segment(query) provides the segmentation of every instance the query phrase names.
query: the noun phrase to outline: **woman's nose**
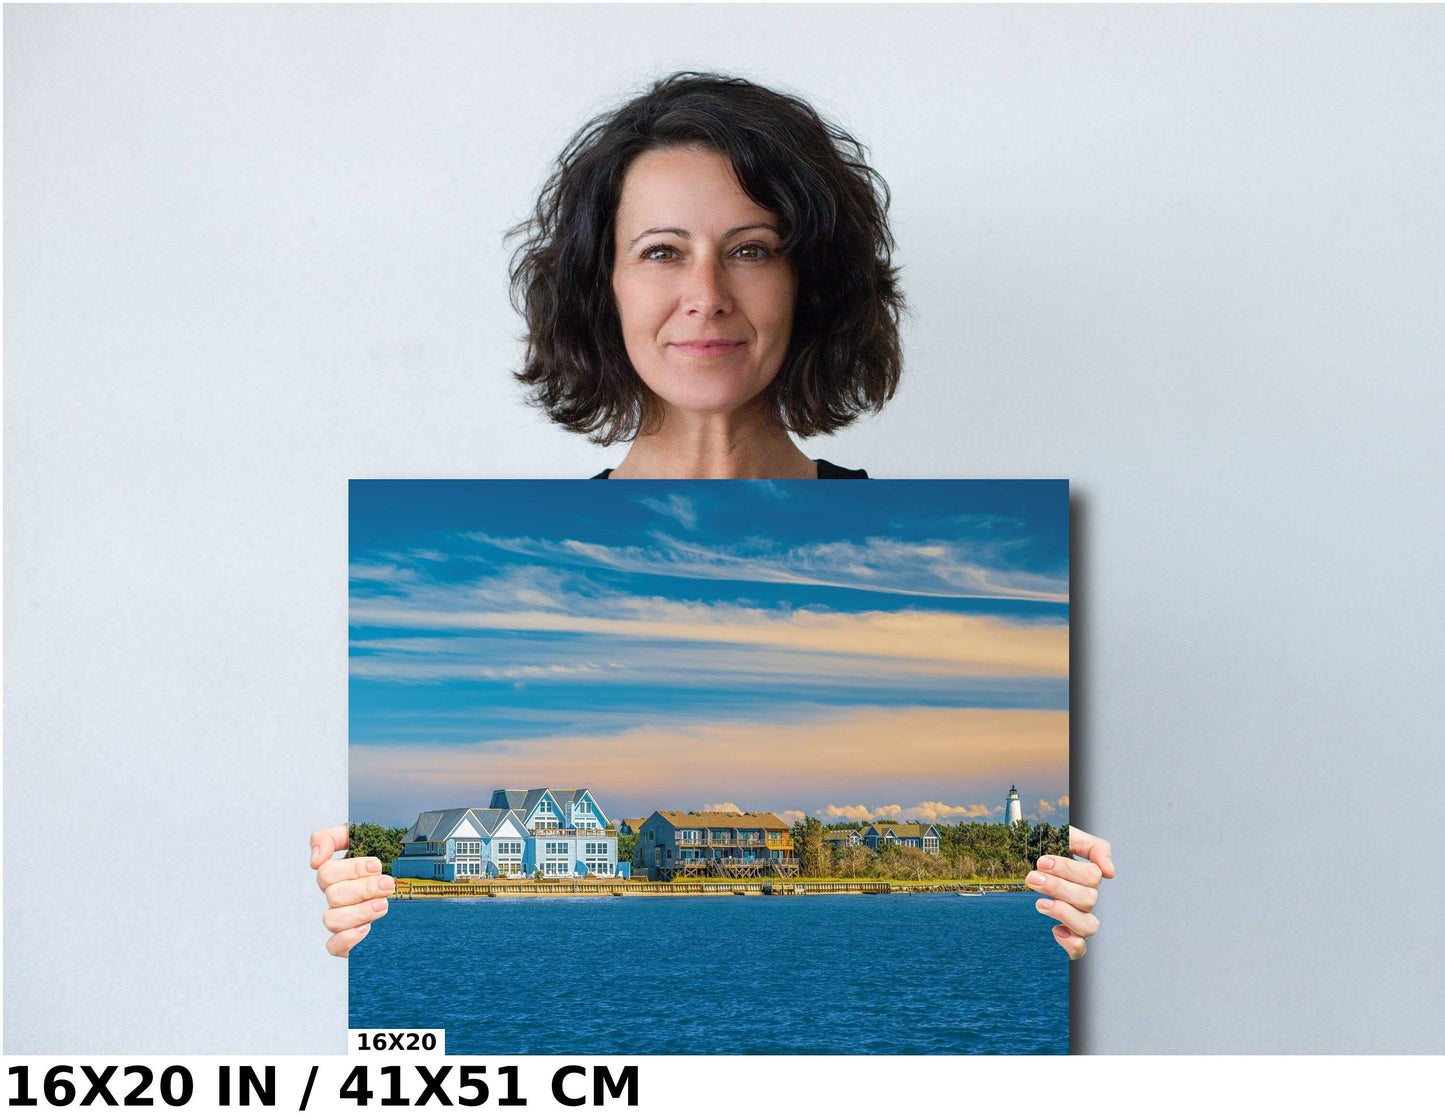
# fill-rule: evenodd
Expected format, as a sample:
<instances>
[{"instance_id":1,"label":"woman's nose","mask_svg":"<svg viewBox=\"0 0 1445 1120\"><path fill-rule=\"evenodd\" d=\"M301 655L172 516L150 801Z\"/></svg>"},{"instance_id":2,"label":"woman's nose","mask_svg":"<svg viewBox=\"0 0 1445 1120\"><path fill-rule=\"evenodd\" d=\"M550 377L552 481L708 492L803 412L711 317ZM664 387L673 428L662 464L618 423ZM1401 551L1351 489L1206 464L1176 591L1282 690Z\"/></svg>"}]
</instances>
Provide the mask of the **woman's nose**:
<instances>
[{"instance_id":1,"label":"woman's nose","mask_svg":"<svg viewBox=\"0 0 1445 1120\"><path fill-rule=\"evenodd\" d=\"M684 296L684 309L689 312L696 312L706 317L728 313L731 309L731 299L722 265L716 260L700 256L689 270L687 276L687 286Z\"/></svg>"}]
</instances>

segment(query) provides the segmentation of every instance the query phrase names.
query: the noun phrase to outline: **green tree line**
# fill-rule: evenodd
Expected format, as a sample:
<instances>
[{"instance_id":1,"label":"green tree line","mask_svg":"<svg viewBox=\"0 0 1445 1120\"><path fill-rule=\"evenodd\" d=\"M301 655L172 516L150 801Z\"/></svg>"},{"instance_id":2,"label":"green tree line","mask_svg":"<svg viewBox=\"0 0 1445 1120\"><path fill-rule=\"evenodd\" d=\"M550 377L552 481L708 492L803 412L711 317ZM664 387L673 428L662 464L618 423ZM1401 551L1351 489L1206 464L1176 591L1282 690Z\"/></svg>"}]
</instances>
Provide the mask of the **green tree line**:
<instances>
[{"instance_id":1,"label":"green tree line","mask_svg":"<svg viewBox=\"0 0 1445 1120\"><path fill-rule=\"evenodd\" d=\"M402 839L408 828L389 828L370 822L348 823L350 843L348 857L372 856L381 860L383 873L390 874L390 863L400 855L403 847Z\"/></svg>"},{"instance_id":2,"label":"green tree line","mask_svg":"<svg viewBox=\"0 0 1445 1120\"><path fill-rule=\"evenodd\" d=\"M936 854L898 845L886 845L876 852L864 845L834 849L823 838L827 830L867 827L867 822L824 826L817 818L807 817L792 826L791 834L801 877L909 880L938 879L1015 879L1023 877L1043 854L1068 855L1068 827L1022 821L1010 825L972 821L957 825L939 825L940 849Z\"/></svg>"}]
</instances>

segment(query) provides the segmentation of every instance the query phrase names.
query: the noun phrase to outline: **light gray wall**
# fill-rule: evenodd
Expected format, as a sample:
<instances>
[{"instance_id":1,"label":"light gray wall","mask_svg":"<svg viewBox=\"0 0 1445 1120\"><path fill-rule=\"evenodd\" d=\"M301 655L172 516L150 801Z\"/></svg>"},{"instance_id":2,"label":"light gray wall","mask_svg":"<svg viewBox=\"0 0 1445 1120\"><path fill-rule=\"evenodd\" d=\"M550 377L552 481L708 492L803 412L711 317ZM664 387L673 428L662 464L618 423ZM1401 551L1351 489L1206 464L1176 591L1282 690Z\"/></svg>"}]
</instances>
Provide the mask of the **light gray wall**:
<instances>
[{"instance_id":1,"label":"light gray wall","mask_svg":"<svg viewBox=\"0 0 1445 1120\"><path fill-rule=\"evenodd\" d=\"M520 326L506 305L503 230L522 218L550 159L577 123L652 76L683 66L735 71L800 92L866 139L890 184L911 318L906 385L887 412L809 450L882 477L1070 477L1076 494L1075 821L1115 842L1120 872L1099 908L1106 927L1076 974L1076 1042L1095 1051L1412 1051L1445 1049L1445 987L1437 952L1445 905L1430 873L1442 845L1442 423L1445 419L1445 129L1440 108L1445 12L1435 7L247 8L7 7L5 11L5 1045L8 1052L311 1052L344 1047L345 966L325 956L305 834L346 816L346 478L355 476L580 477L619 459L524 412L508 382Z\"/></svg>"}]
</instances>

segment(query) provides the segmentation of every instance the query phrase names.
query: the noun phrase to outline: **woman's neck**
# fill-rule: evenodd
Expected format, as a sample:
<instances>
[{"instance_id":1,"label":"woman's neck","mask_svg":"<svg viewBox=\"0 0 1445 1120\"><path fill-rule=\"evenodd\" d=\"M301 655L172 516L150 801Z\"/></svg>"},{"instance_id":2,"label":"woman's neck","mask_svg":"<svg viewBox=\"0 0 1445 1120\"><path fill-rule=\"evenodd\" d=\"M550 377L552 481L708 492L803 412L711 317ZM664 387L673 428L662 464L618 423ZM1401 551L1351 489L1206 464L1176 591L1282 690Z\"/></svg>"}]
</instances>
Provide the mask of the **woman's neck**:
<instances>
[{"instance_id":1,"label":"woman's neck","mask_svg":"<svg viewBox=\"0 0 1445 1120\"><path fill-rule=\"evenodd\" d=\"M729 478L816 479L816 463L794 444L788 432L758 407L729 414L684 413L668 408L657 431L635 438L626 456L610 477L619 479L672 478L725 479Z\"/></svg>"}]
</instances>

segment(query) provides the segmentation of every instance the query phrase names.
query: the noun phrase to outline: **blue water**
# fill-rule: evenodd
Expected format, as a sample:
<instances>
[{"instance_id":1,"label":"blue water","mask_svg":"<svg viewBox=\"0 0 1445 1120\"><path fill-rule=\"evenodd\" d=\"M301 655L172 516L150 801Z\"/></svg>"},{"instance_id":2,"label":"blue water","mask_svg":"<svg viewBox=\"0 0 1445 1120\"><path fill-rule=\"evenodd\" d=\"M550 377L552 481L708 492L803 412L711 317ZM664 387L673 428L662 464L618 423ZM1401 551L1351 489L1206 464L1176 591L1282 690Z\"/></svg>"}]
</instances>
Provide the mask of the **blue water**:
<instances>
[{"instance_id":1,"label":"blue water","mask_svg":"<svg viewBox=\"0 0 1445 1120\"><path fill-rule=\"evenodd\" d=\"M349 957L350 1023L353 1028L444 1028L452 1054L882 1054L1067 1053L1068 1044L1068 961L1049 932L1053 923L1033 910L1035 895L1022 893L970 898L953 895L778 897L759 896L482 898L396 902Z\"/></svg>"}]
</instances>

